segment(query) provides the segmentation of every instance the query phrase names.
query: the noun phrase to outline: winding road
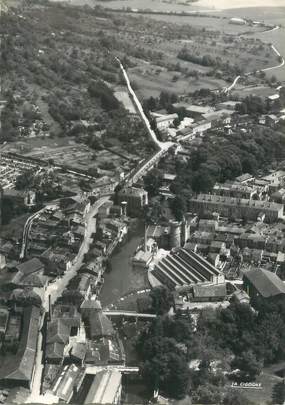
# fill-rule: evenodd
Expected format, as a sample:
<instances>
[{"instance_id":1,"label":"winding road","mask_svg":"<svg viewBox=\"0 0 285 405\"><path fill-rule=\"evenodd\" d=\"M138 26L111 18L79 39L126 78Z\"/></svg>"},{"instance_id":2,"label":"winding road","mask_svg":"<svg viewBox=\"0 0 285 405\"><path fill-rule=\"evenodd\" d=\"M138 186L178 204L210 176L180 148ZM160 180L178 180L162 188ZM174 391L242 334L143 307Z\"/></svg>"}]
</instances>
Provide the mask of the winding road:
<instances>
[{"instance_id":1,"label":"winding road","mask_svg":"<svg viewBox=\"0 0 285 405\"><path fill-rule=\"evenodd\" d=\"M257 72L267 72L272 70L277 69L283 66L284 66L285 62L284 58L280 53L275 46L271 44L271 47L274 53L279 57L281 57L281 61L278 65L274 65L274 66L258 70L259 71L249 72L244 74L243 76L249 76ZM225 93L229 93L235 86L239 80L242 76L240 75L238 75L234 80L232 84L228 87L224 88L223 91ZM281 27L277 26L272 29L273 30L265 31L264 32L265 34L279 29Z\"/></svg>"}]
</instances>

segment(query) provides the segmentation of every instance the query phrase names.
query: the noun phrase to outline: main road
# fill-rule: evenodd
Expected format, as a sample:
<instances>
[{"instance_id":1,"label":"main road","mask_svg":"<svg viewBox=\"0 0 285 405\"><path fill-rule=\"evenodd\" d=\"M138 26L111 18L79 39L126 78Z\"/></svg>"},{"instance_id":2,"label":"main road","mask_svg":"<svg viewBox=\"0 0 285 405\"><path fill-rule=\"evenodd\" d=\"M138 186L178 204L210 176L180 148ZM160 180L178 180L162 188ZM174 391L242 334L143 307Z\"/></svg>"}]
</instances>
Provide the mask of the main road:
<instances>
[{"instance_id":1,"label":"main road","mask_svg":"<svg viewBox=\"0 0 285 405\"><path fill-rule=\"evenodd\" d=\"M84 256L88 251L92 241L91 236L96 227L96 220L94 217L97 213L99 208L107 201L109 200L110 196L104 196L94 203L85 217L85 234L83 242L71 268L64 274L62 278L51 284L49 284L44 294L42 305L43 307L43 313L41 325L42 326L44 317L49 309L49 296L52 304L60 297L70 281L77 273L83 262ZM30 394L25 403L49 403L50 397L47 395L41 395L40 390L41 390L42 376L44 366L43 361L43 354L42 349L43 339L42 332L40 330L37 345L37 352L36 356L34 377ZM53 397L51 401L55 402Z\"/></svg>"},{"instance_id":2,"label":"main road","mask_svg":"<svg viewBox=\"0 0 285 405\"><path fill-rule=\"evenodd\" d=\"M162 142L158 140L156 134L152 128L148 119L144 112L142 105L137 96L131 85L127 72L118 57L115 57L115 59L118 63L125 80L129 93L138 112L146 128L151 139L155 145L158 150L155 155L150 158L139 168L136 171L129 180L128 183L131 184L137 181L148 172L165 153L175 144L172 142Z\"/></svg>"}]
</instances>

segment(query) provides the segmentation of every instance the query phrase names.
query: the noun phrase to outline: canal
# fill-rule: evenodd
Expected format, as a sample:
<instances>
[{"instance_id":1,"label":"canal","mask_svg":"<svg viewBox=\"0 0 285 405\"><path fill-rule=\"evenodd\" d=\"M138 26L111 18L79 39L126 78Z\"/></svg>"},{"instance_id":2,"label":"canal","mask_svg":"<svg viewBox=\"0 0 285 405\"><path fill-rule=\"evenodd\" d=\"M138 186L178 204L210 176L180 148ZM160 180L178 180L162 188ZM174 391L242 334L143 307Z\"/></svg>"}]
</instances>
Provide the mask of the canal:
<instances>
[{"instance_id":1,"label":"canal","mask_svg":"<svg viewBox=\"0 0 285 405\"><path fill-rule=\"evenodd\" d=\"M117 301L121 297L130 291L141 288L142 289L148 286L147 281L146 272L142 269L133 269L132 266L131 259L134 254L144 235L144 227L143 223L138 223L134 226L131 225L127 241L117 247L111 257L111 265L112 269L109 273L105 272L104 277L104 283L99 298L103 307L105 307Z\"/></svg>"}]
</instances>

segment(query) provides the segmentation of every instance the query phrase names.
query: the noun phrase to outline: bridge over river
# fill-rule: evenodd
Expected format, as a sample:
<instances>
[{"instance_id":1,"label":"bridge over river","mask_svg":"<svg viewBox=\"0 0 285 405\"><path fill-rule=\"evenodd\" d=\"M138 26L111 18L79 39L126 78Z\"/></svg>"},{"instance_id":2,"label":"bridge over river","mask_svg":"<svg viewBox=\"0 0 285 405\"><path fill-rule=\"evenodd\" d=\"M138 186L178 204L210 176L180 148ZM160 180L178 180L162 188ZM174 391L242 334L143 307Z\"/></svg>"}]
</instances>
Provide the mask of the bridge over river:
<instances>
[{"instance_id":1,"label":"bridge over river","mask_svg":"<svg viewBox=\"0 0 285 405\"><path fill-rule=\"evenodd\" d=\"M156 318L156 315L155 314L143 313L139 313L135 311L114 310L104 310L103 312L105 316L112 317L132 318L139 319L152 319Z\"/></svg>"}]
</instances>

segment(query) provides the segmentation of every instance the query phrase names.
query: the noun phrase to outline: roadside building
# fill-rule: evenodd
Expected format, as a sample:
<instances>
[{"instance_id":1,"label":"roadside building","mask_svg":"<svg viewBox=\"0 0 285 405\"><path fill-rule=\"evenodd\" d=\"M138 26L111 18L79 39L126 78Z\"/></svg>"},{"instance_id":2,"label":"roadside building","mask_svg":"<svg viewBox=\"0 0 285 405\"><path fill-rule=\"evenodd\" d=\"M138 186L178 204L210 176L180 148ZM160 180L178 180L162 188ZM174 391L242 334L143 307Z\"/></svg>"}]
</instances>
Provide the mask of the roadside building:
<instances>
[{"instance_id":1,"label":"roadside building","mask_svg":"<svg viewBox=\"0 0 285 405\"><path fill-rule=\"evenodd\" d=\"M39 331L40 309L34 306L24 308L23 316L21 337L18 350L15 355L10 355L5 359L1 359L0 364L0 380L3 385L13 387L19 385L30 389L31 388L34 376L34 365L36 353L38 335Z\"/></svg>"},{"instance_id":2,"label":"roadside building","mask_svg":"<svg viewBox=\"0 0 285 405\"><path fill-rule=\"evenodd\" d=\"M170 125L172 125L174 120L178 118L178 116L175 112L174 114L165 115L161 115L157 117L155 117L155 119L158 131L159 130L164 130L168 129Z\"/></svg>"},{"instance_id":3,"label":"roadside building","mask_svg":"<svg viewBox=\"0 0 285 405\"><path fill-rule=\"evenodd\" d=\"M245 219L247 220L256 221L262 211L265 216L265 221L269 223L274 222L283 217L283 205L271 202L261 201L221 196L204 194L200 194L190 200L189 203L191 211L201 216L211 213L218 213L223 216L229 218Z\"/></svg>"},{"instance_id":4,"label":"roadside building","mask_svg":"<svg viewBox=\"0 0 285 405\"><path fill-rule=\"evenodd\" d=\"M142 212L144 207L148 205L148 193L144 189L132 187L127 187L119 191L118 196L119 203L127 202L127 214L131 216L136 216L141 215Z\"/></svg>"},{"instance_id":5,"label":"roadside building","mask_svg":"<svg viewBox=\"0 0 285 405\"><path fill-rule=\"evenodd\" d=\"M108 370L97 373L91 386L85 399L84 404L104 404L108 405L112 404L116 405L120 403L122 387L122 375L119 371L113 370Z\"/></svg>"},{"instance_id":6,"label":"roadside building","mask_svg":"<svg viewBox=\"0 0 285 405\"><path fill-rule=\"evenodd\" d=\"M213 188L212 193L216 195L224 196L228 196L232 197L239 198L251 199L256 196L259 196L258 191L259 193L258 187L254 185L242 184L238 182L232 182L228 181L224 183L216 183Z\"/></svg>"}]
</instances>

